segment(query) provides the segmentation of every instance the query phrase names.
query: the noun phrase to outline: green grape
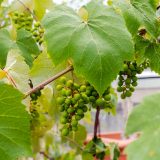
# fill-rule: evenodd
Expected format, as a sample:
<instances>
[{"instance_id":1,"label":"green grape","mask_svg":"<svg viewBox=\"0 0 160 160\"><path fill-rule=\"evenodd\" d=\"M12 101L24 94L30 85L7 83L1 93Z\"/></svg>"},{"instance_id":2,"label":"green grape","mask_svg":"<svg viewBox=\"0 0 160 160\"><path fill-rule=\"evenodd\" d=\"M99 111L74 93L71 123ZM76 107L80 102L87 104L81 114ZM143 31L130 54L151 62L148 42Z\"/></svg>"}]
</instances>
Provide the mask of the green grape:
<instances>
[{"instance_id":1,"label":"green grape","mask_svg":"<svg viewBox=\"0 0 160 160\"><path fill-rule=\"evenodd\" d=\"M64 87L61 91L61 95L64 96L66 96L66 89Z\"/></svg>"},{"instance_id":2,"label":"green grape","mask_svg":"<svg viewBox=\"0 0 160 160\"><path fill-rule=\"evenodd\" d=\"M118 92L122 92L123 91L123 87L119 86L118 85L117 90Z\"/></svg>"},{"instance_id":3,"label":"green grape","mask_svg":"<svg viewBox=\"0 0 160 160\"><path fill-rule=\"evenodd\" d=\"M78 92L77 94L74 94L74 98L77 102L81 97L81 96Z\"/></svg>"},{"instance_id":4,"label":"green grape","mask_svg":"<svg viewBox=\"0 0 160 160\"><path fill-rule=\"evenodd\" d=\"M104 105L104 100L101 98L100 98L96 100L96 105L100 107L103 107Z\"/></svg>"},{"instance_id":5,"label":"green grape","mask_svg":"<svg viewBox=\"0 0 160 160\"><path fill-rule=\"evenodd\" d=\"M77 114L81 116L82 114L83 116L84 112L82 109L78 109L77 112Z\"/></svg>"},{"instance_id":6,"label":"green grape","mask_svg":"<svg viewBox=\"0 0 160 160\"><path fill-rule=\"evenodd\" d=\"M66 83L67 88L68 87L72 87L73 85L73 81L72 80L68 80Z\"/></svg>"},{"instance_id":7,"label":"green grape","mask_svg":"<svg viewBox=\"0 0 160 160\"><path fill-rule=\"evenodd\" d=\"M68 136L69 134L69 129L67 128L63 128L61 132L61 135L64 136Z\"/></svg>"},{"instance_id":8,"label":"green grape","mask_svg":"<svg viewBox=\"0 0 160 160\"><path fill-rule=\"evenodd\" d=\"M67 90L66 91L66 96L71 96L72 95L72 91L69 89Z\"/></svg>"},{"instance_id":9,"label":"green grape","mask_svg":"<svg viewBox=\"0 0 160 160\"><path fill-rule=\"evenodd\" d=\"M129 67L131 70L135 70L135 68L133 64L130 64Z\"/></svg>"},{"instance_id":10,"label":"green grape","mask_svg":"<svg viewBox=\"0 0 160 160\"><path fill-rule=\"evenodd\" d=\"M66 111L70 106L71 105L64 104L64 107Z\"/></svg>"},{"instance_id":11,"label":"green grape","mask_svg":"<svg viewBox=\"0 0 160 160\"><path fill-rule=\"evenodd\" d=\"M118 87L119 85L120 87L123 85L123 81L119 81L118 83Z\"/></svg>"},{"instance_id":12,"label":"green grape","mask_svg":"<svg viewBox=\"0 0 160 160\"><path fill-rule=\"evenodd\" d=\"M129 88L131 92L134 92L135 91L134 87L130 86L132 87Z\"/></svg>"},{"instance_id":13,"label":"green grape","mask_svg":"<svg viewBox=\"0 0 160 160\"><path fill-rule=\"evenodd\" d=\"M90 102L95 102L96 100L97 99L93 96L90 96L89 98Z\"/></svg>"},{"instance_id":14,"label":"green grape","mask_svg":"<svg viewBox=\"0 0 160 160\"><path fill-rule=\"evenodd\" d=\"M65 98L61 97L58 97L57 99L57 103L61 105L65 102Z\"/></svg>"},{"instance_id":15,"label":"green grape","mask_svg":"<svg viewBox=\"0 0 160 160\"><path fill-rule=\"evenodd\" d=\"M75 127L78 125L78 121L76 120L72 120L71 124L74 128Z\"/></svg>"},{"instance_id":16,"label":"green grape","mask_svg":"<svg viewBox=\"0 0 160 160\"><path fill-rule=\"evenodd\" d=\"M88 103L89 101L89 99L87 95L83 93L82 95L81 93L82 98L84 101L84 102Z\"/></svg>"},{"instance_id":17,"label":"green grape","mask_svg":"<svg viewBox=\"0 0 160 160\"><path fill-rule=\"evenodd\" d=\"M63 117L67 118L68 116L68 112L66 111L65 110L62 114Z\"/></svg>"},{"instance_id":18,"label":"green grape","mask_svg":"<svg viewBox=\"0 0 160 160\"><path fill-rule=\"evenodd\" d=\"M71 114L72 113L74 113L75 109L72 107L71 107L67 109L67 112Z\"/></svg>"},{"instance_id":19,"label":"green grape","mask_svg":"<svg viewBox=\"0 0 160 160\"><path fill-rule=\"evenodd\" d=\"M57 85L56 88L58 91L62 90L63 86L61 85Z\"/></svg>"},{"instance_id":20,"label":"green grape","mask_svg":"<svg viewBox=\"0 0 160 160\"><path fill-rule=\"evenodd\" d=\"M131 83L131 79L129 78L128 77L125 81L125 84L128 85Z\"/></svg>"},{"instance_id":21,"label":"green grape","mask_svg":"<svg viewBox=\"0 0 160 160\"><path fill-rule=\"evenodd\" d=\"M137 82L132 82L132 86L136 87L138 84Z\"/></svg>"},{"instance_id":22,"label":"green grape","mask_svg":"<svg viewBox=\"0 0 160 160\"><path fill-rule=\"evenodd\" d=\"M93 96L97 97L98 95L97 91L93 91L92 93L92 97Z\"/></svg>"},{"instance_id":23,"label":"green grape","mask_svg":"<svg viewBox=\"0 0 160 160\"><path fill-rule=\"evenodd\" d=\"M36 27L40 27L40 22L37 22L33 25Z\"/></svg>"},{"instance_id":24,"label":"green grape","mask_svg":"<svg viewBox=\"0 0 160 160\"><path fill-rule=\"evenodd\" d=\"M75 119L79 121L80 120L82 119L82 116L78 115L75 115Z\"/></svg>"},{"instance_id":25,"label":"green grape","mask_svg":"<svg viewBox=\"0 0 160 160\"><path fill-rule=\"evenodd\" d=\"M80 87L78 84L74 83L73 86L75 90L78 90Z\"/></svg>"},{"instance_id":26,"label":"green grape","mask_svg":"<svg viewBox=\"0 0 160 160\"><path fill-rule=\"evenodd\" d=\"M127 96L123 93L122 95L121 93L121 99L125 99L126 97Z\"/></svg>"},{"instance_id":27,"label":"green grape","mask_svg":"<svg viewBox=\"0 0 160 160\"><path fill-rule=\"evenodd\" d=\"M68 120L67 119L66 117L61 117L60 121L62 124L66 124Z\"/></svg>"},{"instance_id":28,"label":"green grape","mask_svg":"<svg viewBox=\"0 0 160 160\"><path fill-rule=\"evenodd\" d=\"M125 64L123 66L124 71L127 71L128 70L128 66L129 65Z\"/></svg>"},{"instance_id":29,"label":"green grape","mask_svg":"<svg viewBox=\"0 0 160 160\"><path fill-rule=\"evenodd\" d=\"M80 88L81 93L82 92L85 92L86 90L86 86L84 85L83 84Z\"/></svg>"},{"instance_id":30,"label":"green grape","mask_svg":"<svg viewBox=\"0 0 160 160\"><path fill-rule=\"evenodd\" d=\"M110 101L111 99L111 95L105 95L104 98L106 101Z\"/></svg>"},{"instance_id":31,"label":"green grape","mask_svg":"<svg viewBox=\"0 0 160 160\"><path fill-rule=\"evenodd\" d=\"M85 106L81 109L83 109L83 112L87 112L88 109L87 106Z\"/></svg>"},{"instance_id":32,"label":"green grape","mask_svg":"<svg viewBox=\"0 0 160 160\"><path fill-rule=\"evenodd\" d=\"M92 93L90 89L89 91L88 88L85 93L87 96L91 96Z\"/></svg>"},{"instance_id":33,"label":"green grape","mask_svg":"<svg viewBox=\"0 0 160 160\"><path fill-rule=\"evenodd\" d=\"M71 105L72 102L70 98L68 98L65 100L65 104L70 105Z\"/></svg>"},{"instance_id":34,"label":"green grape","mask_svg":"<svg viewBox=\"0 0 160 160\"><path fill-rule=\"evenodd\" d=\"M131 77L132 81L136 82L138 79L136 76L132 76L134 77Z\"/></svg>"},{"instance_id":35,"label":"green grape","mask_svg":"<svg viewBox=\"0 0 160 160\"><path fill-rule=\"evenodd\" d=\"M71 100L71 104L74 105L77 103L77 99L76 101L75 98L72 98Z\"/></svg>"},{"instance_id":36,"label":"green grape","mask_svg":"<svg viewBox=\"0 0 160 160\"><path fill-rule=\"evenodd\" d=\"M127 90L125 94L126 96L127 97L131 97L132 93L131 91Z\"/></svg>"},{"instance_id":37,"label":"green grape","mask_svg":"<svg viewBox=\"0 0 160 160\"><path fill-rule=\"evenodd\" d=\"M59 82L63 84L65 84L67 80L67 78L65 77L60 77Z\"/></svg>"},{"instance_id":38,"label":"green grape","mask_svg":"<svg viewBox=\"0 0 160 160\"><path fill-rule=\"evenodd\" d=\"M135 72L134 70L131 75L134 76L137 74L136 70Z\"/></svg>"}]
</instances>

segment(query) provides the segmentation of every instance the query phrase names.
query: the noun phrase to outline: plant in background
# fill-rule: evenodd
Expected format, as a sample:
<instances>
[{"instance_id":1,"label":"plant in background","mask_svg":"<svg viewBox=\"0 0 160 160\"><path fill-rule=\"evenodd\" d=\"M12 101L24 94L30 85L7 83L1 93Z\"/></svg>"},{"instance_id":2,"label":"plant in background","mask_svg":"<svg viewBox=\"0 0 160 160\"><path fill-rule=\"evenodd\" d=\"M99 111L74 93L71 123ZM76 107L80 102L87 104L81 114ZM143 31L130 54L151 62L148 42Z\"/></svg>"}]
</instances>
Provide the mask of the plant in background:
<instances>
[{"instance_id":1,"label":"plant in background","mask_svg":"<svg viewBox=\"0 0 160 160\"><path fill-rule=\"evenodd\" d=\"M40 159L40 158L52 160L59 159L74 159L78 158L86 160L98 159L102 160L107 156L111 156L112 159L118 160L119 155L119 151L116 145L110 144L105 144L98 136L98 128L100 124L99 117L102 109L108 114L115 114L115 100L116 94L111 84L118 76L118 84L117 91L121 93L121 98L131 97L138 83L137 74L141 74L147 67L160 74L160 49L159 45L160 25L158 14L159 10L159 0L136 0L126 1L114 0L108 1L108 5L105 5L100 1L93 0L81 8L77 11L65 5L54 6L51 0L41 1L36 0L30 1L15 0L10 5L5 1L0 1L1 6L0 11L0 68L0 94L0 160L7 160L26 159L30 157L34 159ZM155 160L159 158L160 154L159 149L160 145L157 140L159 137L159 95L154 95L146 100L138 107L130 115L126 131L127 135L140 132L140 138L129 146L126 151L129 160ZM84 146L87 135L86 129L82 124L87 116L93 110L96 112L92 139ZM145 147L138 147L141 145Z\"/></svg>"}]
</instances>

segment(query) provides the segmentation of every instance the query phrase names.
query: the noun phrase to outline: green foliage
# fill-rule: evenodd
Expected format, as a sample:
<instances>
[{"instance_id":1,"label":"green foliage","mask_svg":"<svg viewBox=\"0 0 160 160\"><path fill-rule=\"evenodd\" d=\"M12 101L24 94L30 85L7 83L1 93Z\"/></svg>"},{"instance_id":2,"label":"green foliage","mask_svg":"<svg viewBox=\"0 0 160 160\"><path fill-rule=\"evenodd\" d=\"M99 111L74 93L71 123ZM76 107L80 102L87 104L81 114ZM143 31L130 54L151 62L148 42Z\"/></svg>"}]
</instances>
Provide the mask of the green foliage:
<instances>
[{"instance_id":1,"label":"green foliage","mask_svg":"<svg viewBox=\"0 0 160 160\"><path fill-rule=\"evenodd\" d=\"M1 29L0 32L0 40L1 38L0 43L0 47L1 45L0 50L0 67L4 67L6 63L7 55L9 51L13 46L14 44L12 40L11 41L11 37L9 33L6 29Z\"/></svg>"},{"instance_id":2,"label":"green foliage","mask_svg":"<svg viewBox=\"0 0 160 160\"><path fill-rule=\"evenodd\" d=\"M117 91L122 93L122 99L131 96L137 85L137 74L141 74L143 70L150 66L150 68L160 74L160 64L159 47L160 37L159 20L156 12L158 6L159 0L112 0L108 1L109 6L103 5L101 1L94 0L76 11L64 5L56 6L50 11L53 4L52 0L20 0L15 0L9 5L7 0L0 6L0 80L7 84L0 83L0 156L0 160L11 160L27 158L31 153L31 147L33 151L32 159L40 159L44 156L49 159L74 160L78 154L82 155L83 160L92 160L95 156L99 159L103 160L105 156L110 156L112 160L117 160L119 156L119 151L116 144L106 145L98 138L93 138L84 148L84 141L86 140L87 134L85 127L81 126L79 121L91 114L90 110L95 109L103 109L108 113L116 114L116 94L113 88L109 87L119 72L119 79ZM159 122L159 105L158 101L159 95L155 95L145 100L139 107L134 110L129 119L127 130L127 134L131 134L137 132L141 133L140 138L128 147L127 151L129 160L156 160L160 157L158 140L159 136L158 124ZM60 80L48 85L52 80L60 76L66 66L73 66L73 70L66 77L61 77ZM26 106L22 105L21 101L24 97L20 92L8 85L11 84L23 93L30 94L23 102ZM30 93L32 88L39 85L40 90ZM63 128L60 136L58 130ZM59 120L65 126L59 125ZM30 137L33 141L30 145ZM40 21L44 15L41 25ZM31 115L31 120L27 112ZM68 142L63 144L64 140ZM87 122L83 119L83 123Z\"/></svg>"},{"instance_id":3,"label":"green foliage","mask_svg":"<svg viewBox=\"0 0 160 160\"><path fill-rule=\"evenodd\" d=\"M23 29L22 30L18 30L17 33L17 42L16 40L17 45L21 51L22 54L25 59L26 63L30 66L32 66L32 63L34 59L33 56L39 56L37 55L41 52L40 51L35 41L32 37L31 33L30 33L27 31Z\"/></svg>"},{"instance_id":4,"label":"green foliage","mask_svg":"<svg viewBox=\"0 0 160 160\"><path fill-rule=\"evenodd\" d=\"M156 17L156 8L158 4L155 0L151 1L152 0L131 0L132 5L135 7L137 13L141 16L143 23L143 24L148 32L149 32L152 37L156 39L159 35L159 23Z\"/></svg>"},{"instance_id":5,"label":"green foliage","mask_svg":"<svg viewBox=\"0 0 160 160\"><path fill-rule=\"evenodd\" d=\"M134 109L129 118L127 125L126 134L129 135L133 134L133 133L137 132L141 133L140 137L136 141L129 145L126 151L128 155L128 159L131 160L155 160L159 159L160 155L159 147L160 147L159 141L158 141L160 133L159 126L160 120L159 116L160 108L159 98L160 94L156 94L145 98L143 102Z\"/></svg>"},{"instance_id":6,"label":"green foliage","mask_svg":"<svg viewBox=\"0 0 160 160\"><path fill-rule=\"evenodd\" d=\"M51 0L39 0L41 1L37 0L34 0L34 9L36 16L40 19L44 16L46 9L48 9L52 7L53 5L53 1Z\"/></svg>"},{"instance_id":7,"label":"green foliage","mask_svg":"<svg viewBox=\"0 0 160 160\"><path fill-rule=\"evenodd\" d=\"M30 126L29 121L30 119L28 114L25 110L25 106L21 103L23 96L22 94L12 87L2 83L0 83L0 134L0 160L15 160L20 156L27 156L31 155L30 133Z\"/></svg>"},{"instance_id":8,"label":"green foliage","mask_svg":"<svg viewBox=\"0 0 160 160\"><path fill-rule=\"evenodd\" d=\"M158 73L160 73L160 65L159 61L160 55L160 46L157 44L151 43L153 44L151 44L146 48L145 55L150 61L150 66L152 70Z\"/></svg>"},{"instance_id":9,"label":"green foliage","mask_svg":"<svg viewBox=\"0 0 160 160\"><path fill-rule=\"evenodd\" d=\"M137 14L136 10L128 1L118 0L113 0L114 3L113 3L115 7L116 10L118 6L118 9L119 7L121 11L123 16L126 23L126 25L128 29L133 36L136 35L139 28L141 24L141 18L139 14Z\"/></svg>"},{"instance_id":10,"label":"green foliage","mask_svg":"<svg viewBox=\"0 0 160 160\"><path fill-rule=\"evenodd\" d=\"M106 146L102 141L100 138L94 138L89 142L88 142L84 150L84 153L82 154L90 154L100 160L104 160L104 158L106 154L108 148Z\"/></svg>"},{"instance_id":11,"label":"green foliage","mask_svg":"<svg viewBox=\"0 0 160 160\"><path fill-rule=\"evenodd\" d=\"M121 16L115 13L114 10L108 8L101 4L97 3L93 1L86 6L86 11L88 12L89 16L87 21L83 21L73 10L65 6L59 6L54 9L44 17L43 22L44 26L46 30L45 38L48 46L48 51L51 56L53 60L56 64L60 63L65 60L72 58L76 73L84 76L98 91L101 95L108 85L115 79L118 72L122 67L123 60L128 60L133 58L133 45L131 37L125 26L125 24ZM93 13L94 9L97 11Z\"/></svg>"},{"instance_id":12,"label":"green foliage","mask_svg":"<svg viewBox=\"0 0 160 160\"><path fill-rule=\"evenodd\" d=\"M47 54L46 52L42 53L34 60L32 67L30 71L30 76L34 85L37 85L43 81L46 80L55 74L55 69L54 64L53 64L51 59L50 58Z\"/></svg>"}]
</instances>

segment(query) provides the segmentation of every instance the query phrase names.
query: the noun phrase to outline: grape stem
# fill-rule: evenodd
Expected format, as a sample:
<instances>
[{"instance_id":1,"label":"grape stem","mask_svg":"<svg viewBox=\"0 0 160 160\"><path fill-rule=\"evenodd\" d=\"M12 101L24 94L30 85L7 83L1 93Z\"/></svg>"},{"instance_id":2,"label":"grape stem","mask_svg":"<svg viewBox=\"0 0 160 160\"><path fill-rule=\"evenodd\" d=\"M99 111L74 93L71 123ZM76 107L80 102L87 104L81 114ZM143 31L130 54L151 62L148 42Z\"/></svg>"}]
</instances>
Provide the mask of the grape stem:
<instances>
[{"instance_id":1,"label":"grape stem","mask_svg":"<svg viewBox=\"0 0 160 160\"><path fill-rule=\"evenodd\" d=\"M62 71L58 73L52 77L38 85L32 89L28 91L25 95L24 99L28 97L30 95L34 93L39 90L43 89L44 87L57 79L67 73L73 70L73 66L70 66L68 67Z\"/></svg>"},{"instance_id":2,"label":"grape stem","mask_svg":"<svg viewBox=\"0 0 160 160\"><path fill-rule=\"evenodd\" d=\"M20 0L16 0L29 12L30 12L30 13L34 18L37 22L38 20L34 13Z\"/></svg>"},{"instance_id":3,"label":"grape stem","mask_svg":"<svg viewBox=\"0 0 160 160\"><path fill-rule=\"evenodd\" d=\"M97 138L97 134L99 123L99 119L100 111L100 107L98 106L96 110L96 113L94 127L94 138Z\"/></svg>"},{"instance_id":4,"label":"grape stem","mask_svg":"<svg viewBox=\"0 0 160 160\"><path fill-rule=\"evenodd\" d=\"M42 155L49 160L54 160L54 158L50 158L45 152L40 152L41 156Z\"/></svg>"}]
</instances>

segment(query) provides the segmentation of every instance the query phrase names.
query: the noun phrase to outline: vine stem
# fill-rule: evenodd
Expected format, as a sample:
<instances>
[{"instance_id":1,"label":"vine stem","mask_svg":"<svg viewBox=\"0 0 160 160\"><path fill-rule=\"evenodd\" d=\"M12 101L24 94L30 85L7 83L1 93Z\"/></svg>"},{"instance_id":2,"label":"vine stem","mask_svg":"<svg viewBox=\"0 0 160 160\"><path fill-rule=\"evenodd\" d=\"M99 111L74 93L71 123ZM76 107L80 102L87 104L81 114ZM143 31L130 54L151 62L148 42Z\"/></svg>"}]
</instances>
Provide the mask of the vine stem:
<instances>
[{"instance_id":1,"label":"vine stem","mask_svg":"<svg viewBox=\"0 0 160 160\"><path fill-rule=\"evenodd\" d=\"M42 155L49 160L54 160L54 158L50 158L45 152L40 152L41 156Z\"/></svg>"},{"instance_id":2,"label":"vine stem","mask_svg":"<svg viewBox=\"0 0 160 160\"><path fill-rule=\"evenodd\" d=\"M96 110L95 120L94 127L94 138L97 138L97 134L99 123L99 119L100 111L100 107L98 106Z\"/></svg>"},{"instance_id":3,"label":"vine stem","mask_svg":"<svg viewBox=\"0 0 160 160\"><path fill-rule=\"evenodd\" d=\"M16 0L27 10L29 11L27 12L31 12L30 13L34 18L37 22L38 20L34 13L20 0Z\"/></svg>"},{"instance_id":4,"label":"vine stem","mask_svg":"<svg viewBox=\"0 0 160 160\"><path fill-rule=\"evenodd\" d=\"M38 90L40 90L44 88L44 87L57 79L63 75L73 70L73 66L70 66L68 67L64 70L55 75L47 80L38 85L32 89L28 91L25 95L24 99L30 95L34 93Z\"/></svg>"}]
</instances>

